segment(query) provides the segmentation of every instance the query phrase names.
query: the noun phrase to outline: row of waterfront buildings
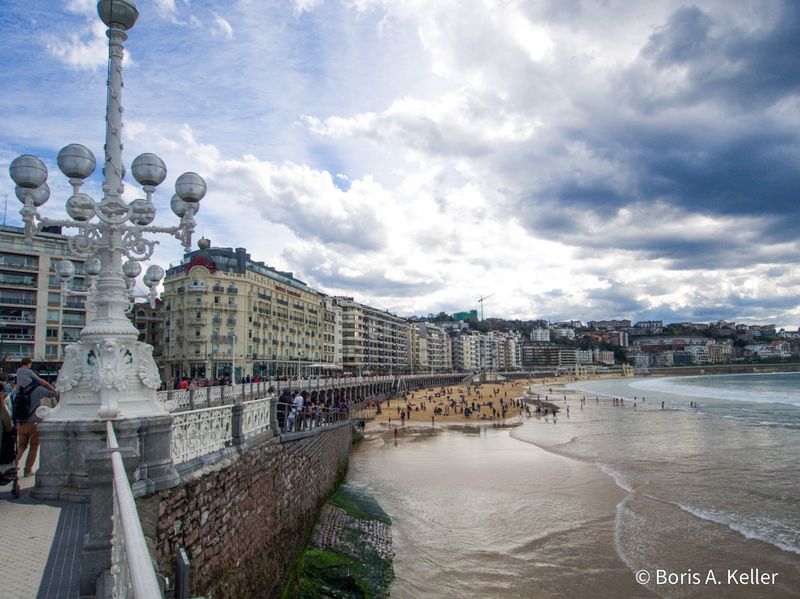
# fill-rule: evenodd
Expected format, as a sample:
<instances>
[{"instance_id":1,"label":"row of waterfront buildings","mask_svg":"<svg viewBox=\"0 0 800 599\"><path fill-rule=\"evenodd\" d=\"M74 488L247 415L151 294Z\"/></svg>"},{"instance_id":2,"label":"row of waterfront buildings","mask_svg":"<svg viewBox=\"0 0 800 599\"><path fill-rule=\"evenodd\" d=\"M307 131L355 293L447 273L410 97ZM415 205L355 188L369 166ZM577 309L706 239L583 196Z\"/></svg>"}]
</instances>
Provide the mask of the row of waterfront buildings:
<instances>
[{"instance_id":1,"label":"row of waterfront buildings","mask_svg":"<svg viewBox=\"0 0 800 599\"><path fill-rule=\"evenodd\" d=\"M642 368L728 362L745 358L783 358L800 355L800 333L777 333L774 326L761 327L721 322L708 325L685 325L697 331L698 336L660 336L665 326L659 321L632 322L627 320L552 323L537 321L525 336L518 330L477 332L464 321L478 316L475 311L456 314L450 323L404 318L343 296L331 296L314 289L291 274L252 259L245 248L212 248L207 240L201 240L198 250L185 254L182 261L167 270L162 298L153 306L136 303L131 316L143 339L152 345L164 378L183 376L205 378L283 376L327 374L343 372L356 374L530 369L540 367L572 368L578 365L614 365L615 355L608 347L624 349L627 361ZM88 283L80 259L71 254L67 240L58 230L42 231L31 243L24 240L21 228L0 225L0 360L0 370L10 371L23 356L32 356L42 371L53 373L59 368L65 345L78 339L87 317L83 298L63 298L54 265L65 257L75 262L77 274L68 285L74 290L86 290ZM719 341L702 336L710 326L720 335L737 334L747 342Z\"/></svg>"}]
</instances>

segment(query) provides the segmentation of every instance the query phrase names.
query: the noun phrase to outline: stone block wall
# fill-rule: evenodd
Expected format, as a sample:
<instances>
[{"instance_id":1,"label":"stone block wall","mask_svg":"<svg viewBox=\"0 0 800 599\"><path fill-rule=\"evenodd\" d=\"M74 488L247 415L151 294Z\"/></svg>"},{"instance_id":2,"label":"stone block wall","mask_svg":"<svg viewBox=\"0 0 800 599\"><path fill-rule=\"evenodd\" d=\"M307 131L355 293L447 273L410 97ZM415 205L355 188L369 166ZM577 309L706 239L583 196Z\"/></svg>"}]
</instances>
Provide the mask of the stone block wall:
<instances>
[{"instance_id":1,"label":"stone block wall","mask_svg":"<svg viewBox=\"0 0 800 599\"><path fill-rule=\"evenodd\" d=\"M185 547L191 563L191 596L222 598L278 597L293 565L312 529L323 503L346 468L352 436L350 423L344 423L332 429L322 429L312 436L290 441L272 438L192 474L178 486L136 501L160 571L174 579L174 558L179 547Z\"/></svg>"}]
</instances>

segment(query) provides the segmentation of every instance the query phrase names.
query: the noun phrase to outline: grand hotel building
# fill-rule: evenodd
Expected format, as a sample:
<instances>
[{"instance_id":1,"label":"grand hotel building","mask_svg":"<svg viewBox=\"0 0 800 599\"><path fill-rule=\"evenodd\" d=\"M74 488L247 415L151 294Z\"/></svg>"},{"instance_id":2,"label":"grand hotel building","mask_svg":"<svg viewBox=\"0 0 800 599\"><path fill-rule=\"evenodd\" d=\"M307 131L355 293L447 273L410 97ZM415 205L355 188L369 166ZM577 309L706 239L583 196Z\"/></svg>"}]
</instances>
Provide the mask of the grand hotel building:
<instances>
[{"instance_id":1,"label":"grand hotel building","mask_svg":"<svg viewBox=\"0 0 800 599\"><path fill-rule=\"evenodd\" d=\"M334 299L316 291L292 275L253 260L244 248L211 248L206 240L201 240L200 249L186 254L182 263L168 270L164 285L164 357L165 375L215 378L230 377L233 368L239 381L243 376L288 375L318 373L341 368L340 353L336 348L341 346L341 310Z\"/></svg>"}]
</instances>

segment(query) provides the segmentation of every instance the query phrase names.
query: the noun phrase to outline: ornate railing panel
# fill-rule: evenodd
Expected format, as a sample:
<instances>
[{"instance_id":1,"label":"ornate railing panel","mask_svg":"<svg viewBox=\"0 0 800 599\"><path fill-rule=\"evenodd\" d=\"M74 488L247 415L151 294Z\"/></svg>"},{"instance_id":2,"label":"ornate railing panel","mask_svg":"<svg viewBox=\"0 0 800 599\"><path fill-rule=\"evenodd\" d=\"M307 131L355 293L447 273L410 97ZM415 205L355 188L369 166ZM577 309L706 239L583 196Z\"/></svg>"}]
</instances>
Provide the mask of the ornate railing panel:
<instances>
[{"instance_id":1,"label":"ornate railing panel","mask_svg":"<svg viewBox=\"0 0 800 599\"><path fill-rule=\"evenodd\" d=\"M245 438L265 431L270 428L270 410L271 398L266 398L244 402L243 406L242 421L242 432Z\"/></svg>"},{"instance_id":2,"label":"ornate railing panel","mask_svg":"<svg viewBox=\"0 0 800 599\"><path fill-rule=\"evenodd\" d=\"M205 455L224 448L230 444L232 436L232 405L213 407L176 413L173 415L172 432L172 456L175 464L181 464L201 455Z\"/></svg>"},{"instance_id":3,"label":"ornate railing panel","mask_svg":"<svg viewBox=\"0 0 800 599\"><path fill-rule=\"evenodd\" d=\"M190 407L190 397L191 391L187 389L183 390L175 390L172 394L171 399L176 402L178 409L186 409Z\"/></svg>"},{"instance_id":4,"label":"ornate railing panel","mask_svg":"<svg viewBox=\"0 0 800 599\"><path fill-rule=\"evenodd\" d=\"M210 405L216 405L222 401L222 395L223 387L218 386L214 386L209 388L209 395Z\"/></svg>"}]
</instances>

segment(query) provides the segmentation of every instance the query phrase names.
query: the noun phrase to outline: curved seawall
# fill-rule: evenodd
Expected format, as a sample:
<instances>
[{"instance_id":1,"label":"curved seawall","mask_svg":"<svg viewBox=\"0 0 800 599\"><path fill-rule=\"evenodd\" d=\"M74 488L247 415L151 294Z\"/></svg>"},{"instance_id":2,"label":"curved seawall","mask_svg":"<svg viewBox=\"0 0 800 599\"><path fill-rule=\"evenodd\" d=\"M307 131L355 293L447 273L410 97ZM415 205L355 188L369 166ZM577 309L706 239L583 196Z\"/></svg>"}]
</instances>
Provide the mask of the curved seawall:
<instances>
[{"instance_id":1,"label":"curved seawall","mask_svg":"<svg viewBox=\"0 0 800 599\"><path fill-rule=\"evenodd\" d=\"M272 438L250 447L241 455L235 454L186 477L180 486L137 500L138 507L146 526L145 532L152 540L159 569L171 577L178 548L185 548L191 564L190 579L190 595L220 598L271 597L279 595L326 499L346 470L352 439L352 427L348 421L330 429L320 429L313 435L291 440Z\"/></svg>"}]
</instances>

